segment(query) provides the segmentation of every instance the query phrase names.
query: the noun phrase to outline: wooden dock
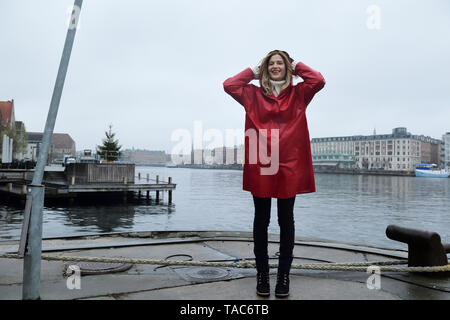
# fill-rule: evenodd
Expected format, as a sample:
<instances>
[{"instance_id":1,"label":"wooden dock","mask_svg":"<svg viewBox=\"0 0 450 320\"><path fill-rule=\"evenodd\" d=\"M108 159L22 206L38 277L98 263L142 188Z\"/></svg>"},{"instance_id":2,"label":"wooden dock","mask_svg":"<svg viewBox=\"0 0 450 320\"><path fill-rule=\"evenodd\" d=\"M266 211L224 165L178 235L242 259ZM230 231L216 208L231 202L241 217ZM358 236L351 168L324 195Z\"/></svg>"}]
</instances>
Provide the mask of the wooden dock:
<instances>
[{"instance_id":1,"label":"wooden dock","mask_svg":"<svg viewBox=\"0 0 450 320\"><path fill-rule=\"evenodd\" d=\"M172 192L176 187L170 176L167 181L160 180L158 176L151 180L149 175L142 179L140 172L136 177L134 164L105 164L83 163L70 164L65 167L47 167L44 176L43 183L45 186L45 199L68 199L70 203L79 198L86 196L94 197L99 196L108 196L115 197L120 196L125 203L132 198L142 199L145 195L145 200L152 200L150 195L154 193L154 201L160 202L160 193L168 192L168 204L172 204ZM31 183L35 169L0 169L0 198L4 198L15 197L24 200L27 194L27 186Z\"/></svg>"}]
</instances>

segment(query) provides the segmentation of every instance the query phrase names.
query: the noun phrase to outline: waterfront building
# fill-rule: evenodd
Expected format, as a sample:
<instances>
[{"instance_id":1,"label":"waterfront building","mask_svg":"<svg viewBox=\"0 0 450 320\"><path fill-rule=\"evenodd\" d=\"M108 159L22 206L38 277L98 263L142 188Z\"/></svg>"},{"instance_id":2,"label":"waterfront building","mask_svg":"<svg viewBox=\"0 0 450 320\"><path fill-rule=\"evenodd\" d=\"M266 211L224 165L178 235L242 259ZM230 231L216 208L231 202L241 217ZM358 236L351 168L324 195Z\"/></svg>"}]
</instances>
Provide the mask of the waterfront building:
<instances>
[{"instance_id":1,"label":"waterfront building","mask_svg":"<svg viewBox=\"0 0 450 320\"><path fill-rule=\"evenodd\" d=\"M121 151L121 157L120 157L122 161L132 162L138 165L164 165L170 160L167 156L165 151L147 150L136 149L128 149Z\"/></svg>"},{"instance_id":2,"label":"waterfront building","mask_svg":"<svg viewBox=\"0 0 450 320\"><path fill-rule=\"evenodd\" d=\"M228 147L224 147L225 156L224 163L225 164L235 164L236 162L237 149L234 147L232 148Z\"/></svg>"},{"instance_id":3,"label":"waterfront building","mask_svg":"<svg viewBox=\"0 0 450 320\"><path fill-rule=\"evenodd\" d=\"M327 154L313 154L312 156L313 164L315 169L327 169L331 168L346 169L351 169L355 168L355 159L352 155L343 153L329 153Z\"/></svg>"},{"instance_id":4,"label":"waterfront building","mask_svg":"<svg viewBox=\"0 0 450 320\"><path fill-rule=\"evenodd\" d=\"M205 164L204 159L204 150L202 149L194 149L191 154L191 164L195 164L200 165Z\"/></svg>"},{"instance_id":5,"label":"waterfront building","mask_svg":"<svg viewBox=\"0 0 450 320\"><path fill-rule=\"evenodd\" d=\"M435 163L439 166L441 163L441 151L442 141L421 135L413 135L407 131L407 128L401 127L393 129L391 134L376 134L365 136L360 135L339 137L313 138L311 141L311 149L313 156L313 164L319 160L316 156L330 154L338 157L348 155L353 157L355 161L353 166L357 169L376 170L414 171L416 163Z\"/></svg>"},{"instance_id":6,"label":"waterfront building","mask_svg":"<svg viewBox=\"0 0 450 320\"><path fill-rule=\"evenodd\" d=\"M204 160L203 164L212 165L224 165L243 164L244 160L244 145L229 147L222 146L224 147L218 147L211 149L204 149L203 152Z\"/></svg>"},{"instance_id":7,"label":"waterfront building","mask_svg":"<svg viewBox=\"0 0 450 320\"><path fill-rule=\"evenodd\" d=\"M234 160L234 151L232 148L228 148L224 146L220 147L218 147L211 149L207 149L211 156L209 161L208 164L213 165L217 165L232 164Z\"/></svg>"},{"instance_id":8,"label":"waterfront building","mask_svg":"<svg viewBox=\"0 0 450 320\"><path fill-rule=\"evenodd\" d=\"M242 144L238 146L237 149L236 163L239 164L244 165L245 159L245 146L246 145Z\"/></svg>"},{"instance_id":9,"label":"waterfront building","mask_svg":"<svg viewBox=\"0 0 450 320\"><path fill-rule=\"evenodd\" d=\"M214 149L205 149L203 153L204 158L204 162L205 164L210 165L214 164L214 162L215 154Z\"/></svg>"},{"instance_id":10,"label":"waterfront building","mask_svg":"<svg viewBox=\"0 0 450 320\"><path fill-rule=\"evenodd\" d=\"M226 166L243 165L244 161L244 145L235 146L231 147L224 147L226 146L212 148L202 149L197 149L191 148L190 154L173 154L169 155L169 159L175 164L184 165L192 165L221 166L225 165Z\"/></svg>"},{"instance_id":11,"label":"waterfront building","mask_svg":"<svg viewBox=\"0 0 450 320\"><path fill-rule=\"evenodd\" d=\"M244 163L244 153L245 155L244 149L244 145L236 146L236 145L233 147L222 147L223 162L221 163L228 165L239 164L243 165Z\"/></svg>"},{"instance_id":12,"label":"waterfront building","mask_svg":"<svg viewBox=\"0 0 450 320\"><path fill-rule=\"evenodd\" d=\"M64 156L68 155L72 157L76 157L76 146L74 141L69 134L65 133L53 133L51 139L51 144L49 152L48 163L62 163L64 160ZM27 150L25 157L33 161L37 161L39 155L39 151L41 147L43 137L43 133L35 132L27 132L28 141Z\"/></svg>"},{"instance_id":13,"label":"waterfront building","mask_svg":"<svg viewBox=\"0 0 450 320\"><path fill-rule=\"evenodd\" d=\"M13 129L13 127L15 122L14 101L15 100L10 100L12 101L0 101L0 126L10 128L8 129Z\"/></svg>"},{"instance_id":14,"label":"waterfront building","mask_svg":"<svg viewBox=\"0 0 450 320\"><path fill-rule=\"evenodd\" d=\"M25 159L25 155L27 151L27 140L28 142L25 126L23 122L21 121L15 121L15 131L13 147L14 145L14 159L19 160L17 161L22 161Z\"/></svg>"},{"instance_id":15,"label":"waterfront building","mask_svg":"<svg viewBox=\"0 0 450 320\"><path fill-rule=\"evenodd\" d=\"M14 125L14 100L10 101L4 101L0 102L0 153L1 163L11 163L13 159L13 139L15 126Z\"/></svg>"},{"instance_id":16,"label":"waterfront building","mask_svg":"<svg viewBox=\"0 0 450 320\"><path fill-rule=\"evenodd\" d=\"M226 148L224 147L216 147L218 148L214 148L213 151L214 157L213 164L222 165L226 163Z\"/></svg>"},{"instance_id":17,"label":"waterfront building","mask_svg":"<svg viewBox=\"0 0 450 320\"><path fill-rule=\"evenodd\" d=\"M450 132L448 132L443 135L442 140L443 140L442 155L443 167L450 169Z\"/></svg>"},{"instance_id":18,"label":"waterfront building","mask_svg":"<svg viewBox=\"0 0 450 320\"><path fill-rule=\"evenodd\" d=\"M15 110L14 101L13 99L9 101L0 101L0 156L1 162L9 163L15 160L19 160L20 161L24 159L24 154L26 147L26 141L25 126L23 122L15 120Z\"/></svg>"},{"instance_id":19,"label":"waterfront building","mask_svg":"<svg viewBox=\"0 0 450 320\"><path fill-rule=\"evenodd\" d=\"M181 153L179 154L172 154L170 155L171 161L173 164L180 165L191 164L191 154L185 154Z\"/></svg>"}]
</instances>

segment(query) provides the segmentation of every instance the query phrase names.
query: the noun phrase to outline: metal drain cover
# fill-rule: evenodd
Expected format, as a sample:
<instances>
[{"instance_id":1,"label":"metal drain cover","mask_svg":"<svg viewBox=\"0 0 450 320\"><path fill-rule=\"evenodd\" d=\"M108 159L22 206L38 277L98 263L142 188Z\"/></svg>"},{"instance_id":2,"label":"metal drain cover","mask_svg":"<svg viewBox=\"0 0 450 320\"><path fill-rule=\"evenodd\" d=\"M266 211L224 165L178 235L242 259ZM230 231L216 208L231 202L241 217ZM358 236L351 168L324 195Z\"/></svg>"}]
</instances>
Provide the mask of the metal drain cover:
<instances>
[{"instance_id":1,"label":"metal drain cover","mask_svg":"<svg viewBox=\"0 0 450 320\"><path fill-rule=\"evenodd\" d=\"M202 268L195 268L188 271L187 273L190 277L202 280L216 280L224 278L229 276L231 274L228 270L216 268L204 267L200 267Z\"/></svg>"},{"instance_id":2,"label":"metal drain cover","mask_svg":"<svg viewBox=\"0 0 450 320\"><path fill-rule=\"evenodd\" d=\"M75 262L66 264L66 271L65 269L66 274L74 272L68 269L69 266L78 266L82 275L93 275L113 273L126 271L132 267L132 264L116 263L112 263L90 262Z\"/></svg>"},{"instance_id":3,"label":"metal drain cover","mask_svg":"<svg viewBox=\"0 0 450 320\"><path fill-rule=\"evenodd\" d=\"M174 271L187 281L194 282L209 282L225 280L233 279L242 277L242 275L236 273L229 269L224 268L212 267L187 267L185 268L179 268L173 269Z\"/></svg>"}]
</instances>

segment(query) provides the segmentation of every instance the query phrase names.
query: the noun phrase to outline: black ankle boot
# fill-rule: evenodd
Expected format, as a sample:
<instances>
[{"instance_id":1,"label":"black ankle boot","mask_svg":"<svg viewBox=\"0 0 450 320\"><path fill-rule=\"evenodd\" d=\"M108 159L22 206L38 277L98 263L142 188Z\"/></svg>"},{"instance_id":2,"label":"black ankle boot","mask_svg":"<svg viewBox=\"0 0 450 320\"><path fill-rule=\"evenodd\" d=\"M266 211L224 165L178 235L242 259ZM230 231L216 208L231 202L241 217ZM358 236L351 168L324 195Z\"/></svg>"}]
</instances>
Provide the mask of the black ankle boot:
<instances>
[{"instance_id":1,"label":"black ankle boot","mask_svg":"<svg viewBox=\"0 0 450 320\"><path fill-rule=\"evenodd\" d=\"M257 275L257 282L256 293L260 296L269 296L270 294L270 290L269 273L267 272L258 272Z\"/></svg>"},{"instance_id":2,"label":"black ankle boot","mask_svg":"<svg viewBox=\"0 0 450 320\"><path fill-rule=\"evenodd\" d=\"M279 270L278 270L276 287L275 289L275 293L276 297L287 297L289 294L289 272L283 272Z\"/></svg>"}]
</instances>

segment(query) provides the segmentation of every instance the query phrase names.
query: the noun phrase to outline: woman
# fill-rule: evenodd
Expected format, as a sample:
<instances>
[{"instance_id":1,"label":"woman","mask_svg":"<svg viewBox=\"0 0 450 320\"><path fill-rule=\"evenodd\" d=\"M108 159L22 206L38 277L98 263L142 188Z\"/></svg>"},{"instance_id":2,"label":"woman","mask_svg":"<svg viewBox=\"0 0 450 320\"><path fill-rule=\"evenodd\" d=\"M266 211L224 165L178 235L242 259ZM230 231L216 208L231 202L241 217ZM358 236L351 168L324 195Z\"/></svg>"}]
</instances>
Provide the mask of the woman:
<instances>
[{"instance_id":1,"label":"woman","mask_svg":"<svg viewBox=\"0 0 450 320\"><path fill-rule=\"evenodd\" d=\"M315 185L310 147L310 141L306 118L306 108L316 93L324 87L325 81L322 75L301 62L294 62L286 52L274 49L265 57L259 66L245 70L224 82L224 90L245 108L246 113L245 124L245 157L243 177L243 189L252 193L255 207L255 212L253 228L254 246L257 274L257 295L270 296L268 252L268 237L267 233L270 220L271 198L277 198L277 211L280 230L280 252L275 293L277 297L289 296L289 274L292 262L295 233L293 211L296 194L315 192ZM292 79L293 75L301 77L304 81L293 86ZM259 79L260 87L249 83L255 79Z\"/></svg>"}]
</instances>

